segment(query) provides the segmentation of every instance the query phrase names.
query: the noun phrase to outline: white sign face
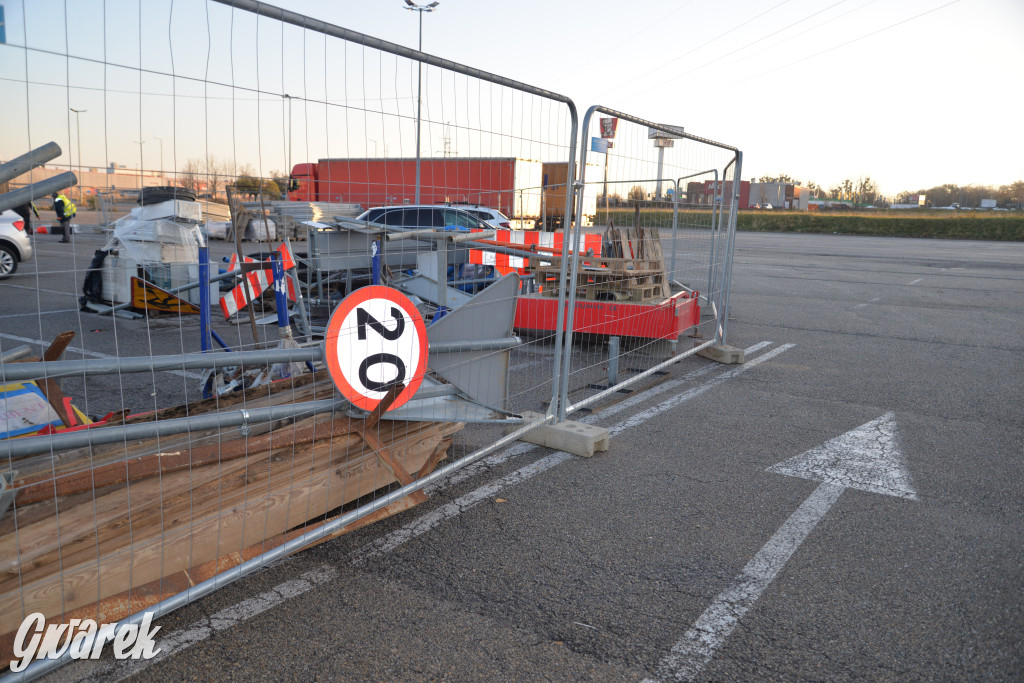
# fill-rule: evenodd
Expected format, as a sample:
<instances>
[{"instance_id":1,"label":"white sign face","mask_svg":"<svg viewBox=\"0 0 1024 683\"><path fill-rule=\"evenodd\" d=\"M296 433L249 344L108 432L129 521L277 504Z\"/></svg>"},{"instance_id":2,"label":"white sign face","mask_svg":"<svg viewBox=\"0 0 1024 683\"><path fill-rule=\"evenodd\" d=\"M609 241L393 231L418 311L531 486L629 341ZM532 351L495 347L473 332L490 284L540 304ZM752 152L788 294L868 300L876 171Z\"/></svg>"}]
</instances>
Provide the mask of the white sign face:
<instances>
[{"instance_id":1,"label":"white sign face","mask_svg":"<svg viewBox=\"0 0 1024 683\"><path fill-rule=\"evenodd\" d=\"M395 383L403 383L406 387L390 408L396 408L408 401L415 393L422 381L427 359L427 342L426 329L421 316L413 304L403 293L387 287L376 285L359 289L344 299L331 316L325 340L325 357L332 380L344 397L360 408L372 411Z\"/></svg>"}]
</instances>

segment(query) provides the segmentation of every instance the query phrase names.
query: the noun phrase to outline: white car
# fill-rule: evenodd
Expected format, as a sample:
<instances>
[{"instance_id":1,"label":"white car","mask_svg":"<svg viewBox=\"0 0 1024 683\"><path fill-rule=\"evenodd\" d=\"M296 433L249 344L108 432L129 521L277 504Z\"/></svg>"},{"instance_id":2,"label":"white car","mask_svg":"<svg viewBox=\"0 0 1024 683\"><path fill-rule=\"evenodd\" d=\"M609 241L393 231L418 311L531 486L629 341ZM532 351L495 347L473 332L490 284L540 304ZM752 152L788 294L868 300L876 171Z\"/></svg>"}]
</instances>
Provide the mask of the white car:
<instances>
[{"instance_id":1,"label":"white car","mask_svg":"<svg viewBox=\"0 0 1024 683\"><path fill-rule=\"evenodd\" d=\"M490 226L461 206L437 205L397 205L388 207L374 207L360 214L356 219L392 226L410 228L441 228L453 226L466 229L486 229Z\"/></svg>"},{"instance_id":2,"label":"white car","mask_svg":"<svg viewBox=\"0 0 1024 683\"><path fill-rule=\"evenodd\" d=\"M486 223L491 226L498 229L513 229L511 225L511 220L499 211L488 207L473 205L454 205L457 207L479 218Z\"/></svg>"},{"instance_id":3,"label":"white car","mask_svg":"<svg viewBox=\"0 0 1024 683\"><path fill-rule=\"evenodd\" d=\"M0 280L7 279L15 273L20 262L30 260L32 255L32 247L30 239L25 229L25 221L19 214L12 210L0 212Z\"/></svg>"}]
</instances>

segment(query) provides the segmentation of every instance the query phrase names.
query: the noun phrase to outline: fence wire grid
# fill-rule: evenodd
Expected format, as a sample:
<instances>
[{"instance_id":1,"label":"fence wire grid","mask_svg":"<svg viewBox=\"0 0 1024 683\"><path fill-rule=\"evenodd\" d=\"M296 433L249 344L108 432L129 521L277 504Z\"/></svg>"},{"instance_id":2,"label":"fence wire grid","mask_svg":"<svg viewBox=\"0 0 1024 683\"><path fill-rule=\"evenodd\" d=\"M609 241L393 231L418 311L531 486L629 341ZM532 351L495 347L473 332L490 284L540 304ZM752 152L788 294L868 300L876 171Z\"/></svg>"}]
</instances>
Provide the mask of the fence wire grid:
<instances>
[{"instance_id":1,"label":"fence wire grid","mask_svg":"<svg viewBox=\"0 0 1024 683\"><path fill-rule=\"evenodd\" d=\"M164 615L267 563L426 501L423 488L547 423L554 423L709 343L724 343L740 152L627 114L595 106L580 126L574 102L564 96L250 0L100 0L71 3L7 3L7 43L0 46L0 92L12 106L0 148L0 206L27 246L0 280L0 431L0 657L11 662L15 632L26 616L40 611L48 623L140 621L144 613ZM38 661L21 675L32 679L60 664ZM614 138L603 138L599 118L619 119Z\"/></svg>"}]
</instances>

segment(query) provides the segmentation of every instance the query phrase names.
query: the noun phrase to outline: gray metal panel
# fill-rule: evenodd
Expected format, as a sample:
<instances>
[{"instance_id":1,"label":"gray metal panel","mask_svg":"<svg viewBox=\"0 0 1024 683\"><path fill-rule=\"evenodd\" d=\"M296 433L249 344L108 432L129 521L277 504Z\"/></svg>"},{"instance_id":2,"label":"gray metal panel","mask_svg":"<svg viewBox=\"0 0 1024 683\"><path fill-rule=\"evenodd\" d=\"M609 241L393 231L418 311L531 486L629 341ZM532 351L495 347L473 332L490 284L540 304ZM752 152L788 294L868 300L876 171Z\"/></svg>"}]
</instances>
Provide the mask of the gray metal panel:
<instances>
[{"instance_id":1,"label":"gray metal panel","mask_svg":"<svg viewBox=\"0 0 1024 683\"><path fill-rule=\"evenodd\" d=\"M411 269L416 267L418 254L434 251L432 242L417 240L404 240L396 244L390 244L382 238L384 233L382 225L380 234L344 229L318 231L316 239L319 252L319 268L323 271L365 269L370 267L371 251L371 243L376 240L382 240L381 253L383 263L393 269ZM459 264L468 262L468 249L448 248L448 263Z\"/></svg>"},{"instance_id":2,"label":"gray metal panel","mask_svg":"<svg viewBox=\"0 0 1024 683\"><path fill-rule=\"evenodd\" d=\"M468 302L428 327L428 338L431 344L443 342L486 340L511 336L520 280L518 274L512 273L502 278L475 296ZM444 353L431 353L428 362L431 370L456 385L467 397L484 405L506 409L509 360L509 352L505 350Z\"/></svg>"},{"instance_id":3,"label":"gray metal panel","mask_svg":"<svg viewBox=\"0 0 1024 683\"><path fill-rule=\"evenodd\" d=\"M481 423L500 422L521 422L522 418L518 416L510 416L489 408L452 395L444 396L430 396L446 387L451 389L452 385L444 385L426 376L420 390L414 398L399 408L387 411L381 418L390 420L437 421Z\"/></svg>"},{"instance_id":4,"label":"gray metal panel","mask_svg":"<svg viewBox=\"0 0 1024 683\"><path fill-rule=\"evenodd\" d=\"M408 294L411 294L431 303L438 304L438 285L436 281L423 275L417 275L393 281L390 285ZM448 309L456 309L472 300L473 296L460 290L450 287L446 287Z\"/></svg>"}]
</instances>

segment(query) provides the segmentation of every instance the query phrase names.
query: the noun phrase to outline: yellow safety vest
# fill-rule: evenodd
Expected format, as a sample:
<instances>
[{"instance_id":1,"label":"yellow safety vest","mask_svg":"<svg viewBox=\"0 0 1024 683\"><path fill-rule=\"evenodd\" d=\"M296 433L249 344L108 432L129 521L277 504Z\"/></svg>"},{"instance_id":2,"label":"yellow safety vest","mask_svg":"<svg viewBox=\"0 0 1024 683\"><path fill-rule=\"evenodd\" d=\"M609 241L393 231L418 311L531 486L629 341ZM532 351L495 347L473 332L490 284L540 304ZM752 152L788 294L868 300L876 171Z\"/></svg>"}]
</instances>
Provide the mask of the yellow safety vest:
<instances>
[{"instance_id":1,"label":"yellow safety vest","mask_svg":"<svg viewBox=\"0 0 1024 683\"><path fill-rule=\"evenodd\" d=\"M63 215L69 218L77 214L77 209L74 203L68 198L64 194L59 194L57 199L63 202L64 206Z\"/></svg>"}]
</instances>

